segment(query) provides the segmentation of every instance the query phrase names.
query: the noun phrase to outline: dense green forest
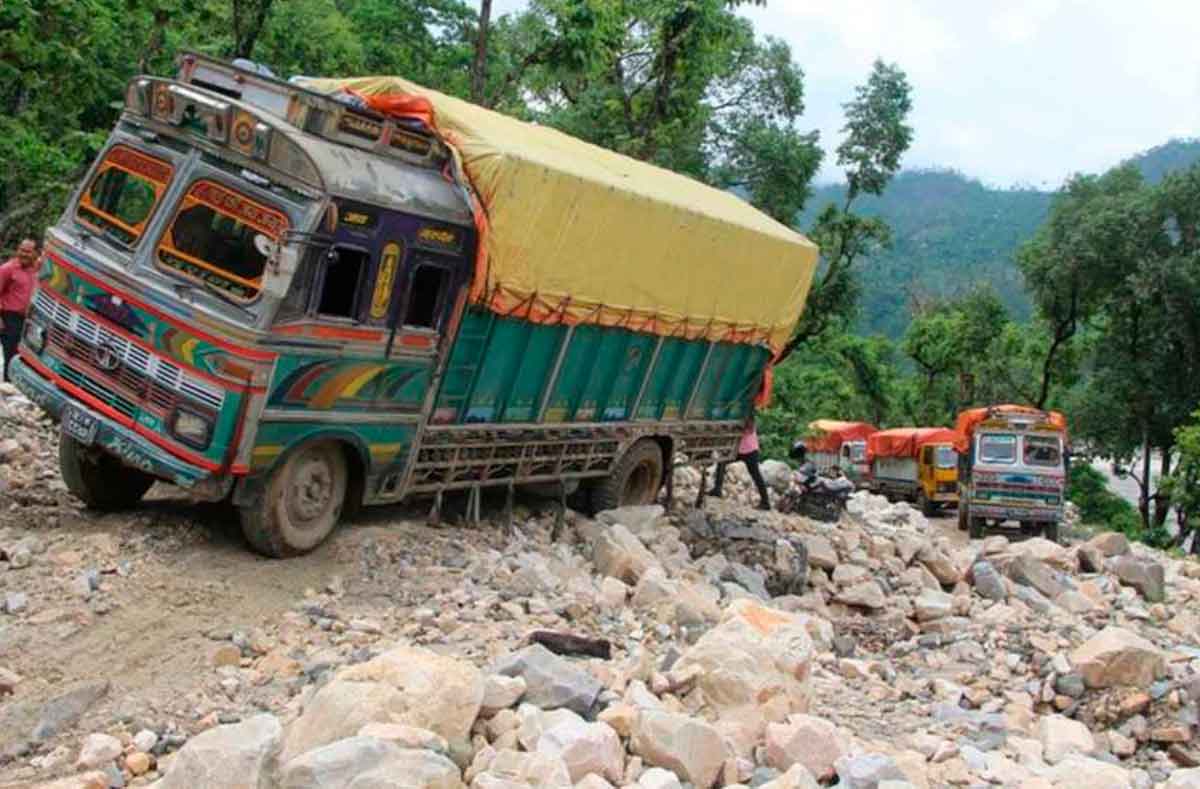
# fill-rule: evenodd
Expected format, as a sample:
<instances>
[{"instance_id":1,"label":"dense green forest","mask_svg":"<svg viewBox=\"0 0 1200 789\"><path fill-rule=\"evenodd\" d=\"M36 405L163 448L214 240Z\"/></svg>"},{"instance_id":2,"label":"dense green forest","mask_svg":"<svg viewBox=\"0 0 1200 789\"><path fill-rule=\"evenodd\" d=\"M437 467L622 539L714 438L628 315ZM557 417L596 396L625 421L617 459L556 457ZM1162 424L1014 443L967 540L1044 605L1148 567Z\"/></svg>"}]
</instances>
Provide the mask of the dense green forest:
<instances>
[{"instance_id":1,"label":"dense green forest","mask_svg":"<svg viewBox=\"0 0 1200 789\"><path fill-rule=\"evenodd\" d=\"M1017 248L1045 221L1054 193L1028 188L992 188L964 174L947 170L902 171L881 195L862 199L859 211L882 218L892 229L892 247L880 250L863 266L861 310L855 329L867 334L882 334L894 339L902 337L915 308L934 299L962 294L979 285L989 285L1013 315L1023 320L1031 315L1032 306L1015 259ZM1128 159L1149 183L1159 183L1167 173L1183 170L1200 161L1200 140L1172 140ZM817 186L802 216L801 226L809 225L822 205L844 199L844 185Z\"/></svg>"}]
</instances>

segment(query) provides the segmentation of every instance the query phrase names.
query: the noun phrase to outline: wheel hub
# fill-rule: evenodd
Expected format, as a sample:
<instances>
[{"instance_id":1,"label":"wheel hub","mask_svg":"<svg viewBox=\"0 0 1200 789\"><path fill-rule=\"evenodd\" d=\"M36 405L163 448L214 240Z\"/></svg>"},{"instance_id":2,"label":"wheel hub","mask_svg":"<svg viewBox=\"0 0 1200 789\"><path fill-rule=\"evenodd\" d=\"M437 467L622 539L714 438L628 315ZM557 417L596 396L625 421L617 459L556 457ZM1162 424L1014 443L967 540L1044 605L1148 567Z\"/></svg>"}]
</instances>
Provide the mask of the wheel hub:
<instances>
[{"instance_id":1,"label":"wheel hub","mask_svg":"<svg viewBox=\"0 0 1200 789\"><path fill-rule=\"evenodd\" d=\"M333 474L327 462L318 457L305 457L296 472L287 504L294 522L298 525L305 525L321 517L327 509L333 497Z\"/></svg>"}]
</instances>

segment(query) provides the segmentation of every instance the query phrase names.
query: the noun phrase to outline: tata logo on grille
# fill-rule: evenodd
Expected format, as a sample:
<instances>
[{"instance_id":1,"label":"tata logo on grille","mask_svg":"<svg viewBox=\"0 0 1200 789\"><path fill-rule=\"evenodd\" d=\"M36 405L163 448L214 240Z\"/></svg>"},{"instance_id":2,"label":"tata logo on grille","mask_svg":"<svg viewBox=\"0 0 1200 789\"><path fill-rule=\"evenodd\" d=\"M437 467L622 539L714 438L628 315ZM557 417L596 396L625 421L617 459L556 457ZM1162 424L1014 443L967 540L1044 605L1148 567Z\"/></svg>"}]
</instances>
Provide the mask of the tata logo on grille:
<instances>
[{"instance_id":1,"label":"tata logo on grille","mask_svg":"<svg viewBox=\"0 0 1200 789\"><path fill-rule=\"evenodd\" d=\"M97 367L103 370L111 372L116 370L120 363L120 357L116 349L107 344L100 344L93 352L93 360Z\"/></svg>"}]
</instances>

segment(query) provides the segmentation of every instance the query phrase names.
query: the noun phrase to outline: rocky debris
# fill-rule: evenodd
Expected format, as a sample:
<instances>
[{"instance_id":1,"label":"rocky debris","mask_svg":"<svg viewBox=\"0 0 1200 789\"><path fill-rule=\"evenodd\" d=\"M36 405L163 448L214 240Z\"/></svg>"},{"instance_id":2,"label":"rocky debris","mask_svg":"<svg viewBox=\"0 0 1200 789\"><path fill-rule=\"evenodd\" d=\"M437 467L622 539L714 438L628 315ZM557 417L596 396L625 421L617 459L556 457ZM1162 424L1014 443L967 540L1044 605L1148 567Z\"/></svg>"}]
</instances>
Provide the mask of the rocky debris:
<instances>
[{"instance_id":1,"label":"rocky debris","mask_svg":"<svg viewBox=\"0 0 1200 789\"><path fill-rule=\"evenodd\" d=\"M0 781L23 786L71 775L69 786L291 786L636 789L800 787L1067 786L1166 786L1197 763L1200 690L1200 566L1106 534L1069 548L1038 538L969 540L950 517L927 519L908 505L857 493L837 525L748 508L757 498L739 466L730 466L726 498L691 508L699 473L679 468L676 506L622 509L590 519L572 512L556 530L554 508L517 502L512 533L493 527L460 528L452 511L440 529L409 521L341 530L323 550L289 563L268 563L211 547L221 536L194 523L190 507L167 499L132 514L98 516L81 512L57 487L52 426L35 419L12 434L36 462L0 465L13 496L0 497L0 593L26 595L20 611L3 617ZM122 685L65 716L53 714L41 740L28 737L40 720L82 675L72 673L81 656L100 652ZM116 739L94 757L78 763L91 733ZM153 619L135 617L147 598L157 601ZM1155 564L1162 568L1162 598L1154 598ZM106 648L113 637L127 638L128 651Z\"/></svg>"},{"instance_id":2,"label":"rocky debris","mask_svg":"<svg viewBox=\"0 0 1200 789\"><path fill-rule=\"evenodd\" d=\"M588 673L539 645L534 644L508 656L493 666L493 671L503 676L522 678L526 684L524 698L526 702L545 709L566 708L584 716L590 713L603 686Z\"/></svg>"},{"instance_id":3,"label":"rocky debris","mask_svg":"<svg viewBox=\"0 0 1200 789\"><path fill-rule=\"evenodd\" d=\"M65 729L73 725L95 704L107 694L110 687L108 681L83 683L52 699L44 705L32 733L33 740L44 740L53 737Z\"/></svg>"},{"instance_id":4,"label":"rocky debris","mask_svg":"<svg viewBox=\"0 0 1200 789\"><path fill-rule=\"evenodd\" d=\"M793 715L783 724L770 724L766 727L765 746L765 760L768 766L785 771L799 764L809 773L820 781L829 781L835 774L835 765L845 754L845 738L832 723L824 719L808 715Z\"/></svg>"},{"instance_id":5,"label":"rocky debris","mask_svg":"<svg viewBox=\"0 0 1200 789\"><path fill-rule=\"evenodd\" d=\"M1117 560L1115 568L1116 574L1121 583L1135 588L1147 602L1154 603L1162 602L1165 598L1165 581L1164 570L1161 564L1147 559L1138 558L1131 555L1125 555Z\"/></svg>"},{"instance_id":6,"label":"rocky debris","mask_svg":"<svg viewBox=\"0 0 1200 789\"><path fill-rule=\"evenodd\" d=\"M262 714L236 724L215 727L191 739L172 759L169 770L155 789L192 789L203 786L220 786L232 789L266 789L270 784L270 776L280 751L283 731L279 720L271 714Z\"/></svg>"},{"instance_id":7,"label":"rocky debris","mask_svg":"<svg viewBox=\"0 0 1200 789\"><path fill-rule=\"evenodd\" d=\"M1087 686L1091 688L1107 688L1117 686L1146 687L1165 673L1165 659L1161 651L1150 642L1128 630L1110 625L1082 644L1070 654L1070 662L1081 675Z\"/></svg>"},{"instance_id":8,"label":"rocky debris","mask_svg":"<svg viewBox=\"0 0 1200 789\"><path fill-rule=\"evenodd\" d=\"M721 771L726 757L724 742L720 732L710 724L686 715L654 710L643 710L638 717L631 740L631 751L643 758L646 764L667 769L675 773L680 779L697 786L709 787L713 785Z\"/></svg>"}]
</instances>

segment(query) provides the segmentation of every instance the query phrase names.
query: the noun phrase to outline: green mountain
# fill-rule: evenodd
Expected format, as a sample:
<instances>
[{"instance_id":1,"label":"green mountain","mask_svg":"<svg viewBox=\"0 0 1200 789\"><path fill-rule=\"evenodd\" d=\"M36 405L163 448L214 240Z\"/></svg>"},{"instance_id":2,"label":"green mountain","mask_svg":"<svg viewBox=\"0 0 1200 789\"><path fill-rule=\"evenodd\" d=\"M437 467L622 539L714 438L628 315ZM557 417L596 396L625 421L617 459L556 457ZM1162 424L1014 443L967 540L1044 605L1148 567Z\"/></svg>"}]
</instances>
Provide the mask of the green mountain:
<instances>
[{"instance_id":1,"label":"green mountain","mask_svg":"<svg viewBox=\"0 0 1200 789\"><path fill-rule=\"evenodd\" d=\"M1030 188L996 189L951 169L900 172L881 197L861 197L855 207L863 213L882 216L893 229L893 246L866 259L860 268L863 287L859 331L899 338L907 326L914 305L934 297L956 295L981 284L990 284L1017 318L1026 318L1031 308L1013 255L1020 243L1030 237L1046 216L1053 194ZM1154 183L1170 172L1200 162L1200 140L1173 140L1129 159ZM845 185L829 185L816 188L801 219L801 227L810 227L817 212L829 202L842 202Z\"/></svg>"}]
</instances>

